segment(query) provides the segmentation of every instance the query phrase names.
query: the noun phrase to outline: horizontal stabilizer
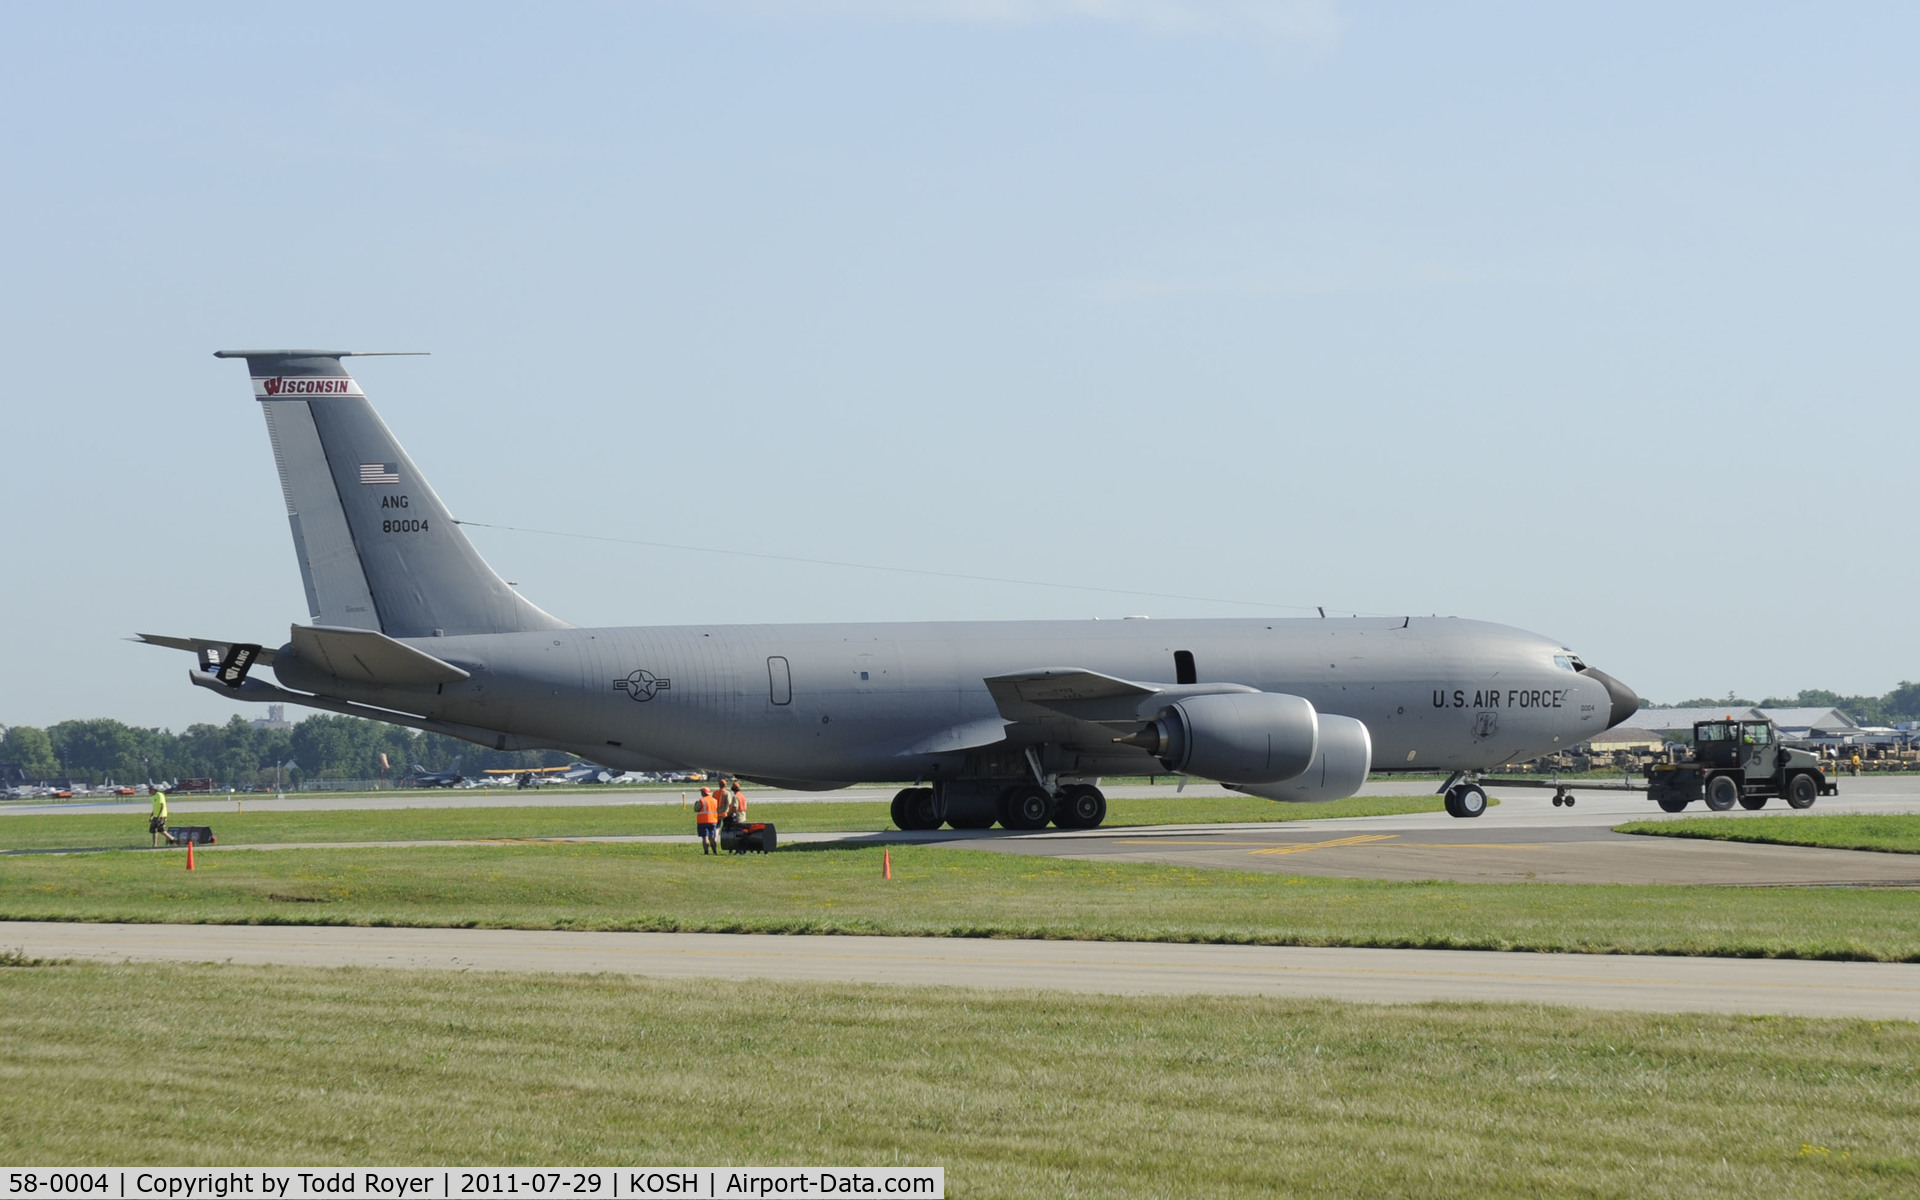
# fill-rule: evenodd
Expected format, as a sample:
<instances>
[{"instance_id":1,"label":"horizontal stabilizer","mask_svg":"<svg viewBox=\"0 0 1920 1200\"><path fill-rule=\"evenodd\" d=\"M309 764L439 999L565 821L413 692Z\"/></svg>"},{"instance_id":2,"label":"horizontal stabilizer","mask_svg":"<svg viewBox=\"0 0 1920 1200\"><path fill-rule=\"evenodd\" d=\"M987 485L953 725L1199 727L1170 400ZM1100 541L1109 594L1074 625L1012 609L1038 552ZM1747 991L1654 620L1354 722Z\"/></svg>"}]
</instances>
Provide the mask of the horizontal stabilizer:
<instances>
[{"instance_id":1,"label":"horizontal stabilizer","mask_svg":"<svg viewBox=\"0 0 1920 1200\"><path fill-rule=\"evenodd\" d=\"M501 751L516 751L557 748L550 743L479 727L444 721L329 697L293 691L253 678L244 679L237 687L229 688L205 672L193 671L188 674L191 683L242 701L276 703L292 703L350 716L360 717L458 738Z\"/></svg>"},{"instance_id":2,"label":"horizontal stabilizer","mask_svg":"<svg viewBox=\"0 0 1920 1200\"><path fill-rule=\"evenodd\" d=\"M469 672L371 629L295 625L291 627L291 644L300 658L340 679L383 685L416 685L452 683L470 678Z\"/></svg>"},{"instance_id":3,"label":"horizontal stabilizer","mask_svg":"<svg viewBox=\"0 0 1920 1200\"><path fill-rule=\"evenodd\" d=\"M233 646L247 644L226 640L178 637L165 635L139 634L130 640L145 644L186 651L192 653L205 665L216 665L224 659ZM262 648L253 661L253 665L271 665L275 655L274 649Z\"/></svg>"}]
</instances>

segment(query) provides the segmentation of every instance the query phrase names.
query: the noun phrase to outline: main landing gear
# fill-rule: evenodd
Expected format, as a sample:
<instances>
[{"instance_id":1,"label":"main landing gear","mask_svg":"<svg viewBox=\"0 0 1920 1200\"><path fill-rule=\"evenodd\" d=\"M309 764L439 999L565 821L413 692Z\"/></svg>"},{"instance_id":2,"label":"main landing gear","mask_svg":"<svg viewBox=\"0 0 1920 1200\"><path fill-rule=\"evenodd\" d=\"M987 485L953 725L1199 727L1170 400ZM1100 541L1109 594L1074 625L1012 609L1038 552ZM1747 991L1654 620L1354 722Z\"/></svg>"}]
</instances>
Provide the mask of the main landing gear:
<instances>
[{"instance_id":1,"label":"main landing gear","mask_svg":"<svg viewBox=\"0 0 1920 1200\"><path fill-rule=\"evenodd\" d=\"M962 792L944 795L929 787L904 788L893 798L890 813L894 826L902 830L919 831L938 829L943 823L957 830L984 829L997 824L1011 831L1039 831L1050 824L1064 830L1095 828L1102 824L1107 812L1107 802L1099 787L1082 783L1064 785L1051 792L1034 781L1010 785L995 793Z\"/></svg>"},{"instance_id":2,"label":"main landing gear","mask_svg":"<svg viewBox=\"0 0 1920 1200\"><path fill-rule=\"evenodd\" d=\"M892 801L890 813L893 824L899 829L916 831L938 829L945 819L945 811L934 788L916 787L901 790Z\"/></svg>"}]
</instances>

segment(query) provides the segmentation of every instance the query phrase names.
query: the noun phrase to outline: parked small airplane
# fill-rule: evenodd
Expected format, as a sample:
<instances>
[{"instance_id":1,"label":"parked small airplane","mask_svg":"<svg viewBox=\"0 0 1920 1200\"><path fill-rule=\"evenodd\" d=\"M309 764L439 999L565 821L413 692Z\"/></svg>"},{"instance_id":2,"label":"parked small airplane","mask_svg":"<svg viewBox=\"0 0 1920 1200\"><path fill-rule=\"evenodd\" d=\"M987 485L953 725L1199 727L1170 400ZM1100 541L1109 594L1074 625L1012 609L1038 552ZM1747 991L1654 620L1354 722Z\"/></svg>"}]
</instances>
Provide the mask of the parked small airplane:
<instances>
[{"instance_id":1,"label":"parked small airplane","mask_svg":"<svg viewBox=\"0 0 1920 1200\"><path fill-rule=\"evenodd\" d=\"M459 773L459 759L456 759L451 769L443 772L430 772L418 764L413 765L408 773L396 780L396 786L453 788L464 782L467 777Z\"/></svg>"},{"instance_id":2,"label":"parked small airplane","mask_svg":"<svg viewBox=\"0 0 1920 1200\"><path fill-rule=\"evenodd\" d=\"M771 786L828 790L857 782L915 780L894 799L894 821L904 828L1098 826L1107 811L1099 776L1178 773L1212 779L1243 792L1282 801L1325 801L1356 793L1372 769L1451 771L1446 807L1457 816L1478 816L1487 803L1475 773L1586 741L1638 709L1638 696L1552 639L1508 627L1453 618L1134 620L576 628L530 603L489 569L341 363L352 351L252 350L217 353L246 360L272 443L312 623L292 625L288 644L143 635L141 640L196 653L192 682L243 700L294 703L450 735L502 750L557 749L625 770L670 771L706 766ZM256 665L270 666L279 685L249 675Z\"/></svg>"}]
</instances>

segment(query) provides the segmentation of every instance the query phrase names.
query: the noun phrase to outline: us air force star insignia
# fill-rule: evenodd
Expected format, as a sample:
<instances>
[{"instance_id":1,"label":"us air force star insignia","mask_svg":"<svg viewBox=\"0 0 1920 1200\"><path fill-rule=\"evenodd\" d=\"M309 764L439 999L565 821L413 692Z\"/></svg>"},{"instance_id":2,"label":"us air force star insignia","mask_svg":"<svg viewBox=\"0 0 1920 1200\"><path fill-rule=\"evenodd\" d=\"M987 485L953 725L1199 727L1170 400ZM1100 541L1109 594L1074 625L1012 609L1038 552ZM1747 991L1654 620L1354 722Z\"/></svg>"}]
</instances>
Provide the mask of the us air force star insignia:
<instances>
[{"instance_id":1,"label":"us air force star insignia","mask_svg":"<svg viewBox=\"0 0 1920 1200\"><path fill-rule=\"evenodd\" d=\"M627 692L631 699L637 702L645 702L654 698L659 691L669 690L671 686L670 679L658 678L647 670L639 669L634 671L624 679L618 679L613 682L613 689Z\"/></svg>"}]
</instances>

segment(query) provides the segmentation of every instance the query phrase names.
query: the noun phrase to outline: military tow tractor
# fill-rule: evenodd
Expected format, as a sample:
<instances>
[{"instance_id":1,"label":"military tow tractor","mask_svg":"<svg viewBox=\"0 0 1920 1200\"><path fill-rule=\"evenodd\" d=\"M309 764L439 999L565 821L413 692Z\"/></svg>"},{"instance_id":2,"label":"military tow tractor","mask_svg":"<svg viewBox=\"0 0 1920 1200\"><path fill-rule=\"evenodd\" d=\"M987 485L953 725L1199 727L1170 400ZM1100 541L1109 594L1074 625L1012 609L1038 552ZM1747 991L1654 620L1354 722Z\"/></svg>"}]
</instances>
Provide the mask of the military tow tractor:
<instances>
[{"instance_id":1,"label":"military tow tractor","mask_svg":"<svg viewBox=\"0 0 1920 1200\"><path fill-rule=\"evenodd\" d=\"M1793 809L1809 808L1819 796L1837 795L1837 785L1827 779L1814 753L1782 746L1776 725L1769 721L1726 719L1694 723L1693 752L1687 760L1652 765L1645 770L1650 796L1665 811L1676 814L1698 799L1713 811L1729 811L1737 804L1751 811L1763 808L1771 798L1782 797Z\"/></svg>"}]
</instances>

